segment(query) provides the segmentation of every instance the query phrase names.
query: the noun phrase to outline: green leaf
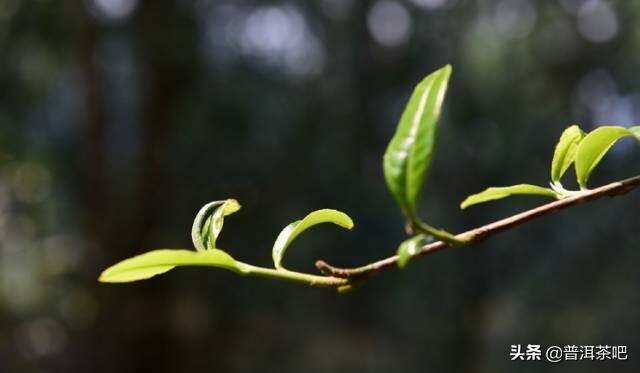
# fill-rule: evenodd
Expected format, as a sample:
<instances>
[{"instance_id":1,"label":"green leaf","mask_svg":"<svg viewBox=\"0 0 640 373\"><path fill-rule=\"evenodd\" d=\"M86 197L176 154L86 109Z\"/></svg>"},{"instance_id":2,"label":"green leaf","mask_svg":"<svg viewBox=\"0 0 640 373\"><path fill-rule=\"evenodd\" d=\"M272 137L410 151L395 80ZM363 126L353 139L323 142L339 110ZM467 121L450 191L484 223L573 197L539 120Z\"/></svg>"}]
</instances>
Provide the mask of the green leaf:
<instances>
[{"instance_id":1,"label":"green leaf","mask_svg":"<svg viewBox=\"0 0 640 373\"><path fill-rule=\"evenodd\" d=\"M578 145L583 138L585 134L577 125L572 125L565 130L560 137L555 149L551 166L551 179L553 183L559 183L561 178L574 161L578 146Z\"/></svg>"},{"instance_id":2,"label":"green leaf","mask_svg":"<svg viewBox=\"0 0 640 373\"><path fill-rule=\"evenodd\" d=\"M211 250L216 248L216 241L222 229L224 221L224 217L233 213L239 210L241 206L235 199L228 199L226 200L214 201L207 204L201 208L193 222L191 234L193 243L197 251ZM213 209L215 209L213 213L209 215L209 212Z\"/></svg>"},{"instance_id":3,"label":"green leaf","mask_svg":"<svg viewBox=\"0 0 640 373\"><path fill-rule=\"evenodd\" d=\"M416 87L400 119L395 133L388 146L383 159L383 170L387 186L406 216L413 216L433 155L438 120L451 73L451 66L447 65L429 75L420 83Z\"/></svg>"},{"instance_id":4,"label":"green leaf","mask_svg":"<svg viewBox=\"0 0 640 373\"><path fill-rule=\"evenodd\" d=\"M603 126L597 128L585 136L580 143L576 154L575 167L578 183L582 189L586 189L587 182L591 173L611 147L620 139L627 136L633 136L640 141L640 126L636 127L627 128L619 126Z\"/></svg>"},{"instance_id":5,"label":"green leaf","mask_svg":"<svg viewBox=\"0 0 640 373\"><path fill-rule=\"evenodd\" d=\"M332 223L348 229L352 229L354 225L352 219L344 213L333 209L323 209L312 212L302 219L294 222L285 227L278 236L273 246L272 253L274 264L277 269L282 269L282 259L288 247L298 235L307 229L315 225L323 223Z\"/></svg>"},{"instance_id":6,"label":"green leaf","mask_svg":"<svg viewBox=\"0 0 640 373\"><path fill-rule=\"evenodd\" d=\"M147 279L159 274L165 273L177 266L209 266L222 268L236 272L240 272L234 259L225 252L217 249L197 252L189 250L161 249L148 252L122 261L114 265L103 271L99 278L100 282L116 283L137 281Z\"/></svg>"},{"instance_id":7,"label":"green leaf","mask_svg":"<svg viewBox=\"0 0 640 373\"><path fill-rule=\"evenodd\" d=\"M400 244L397 252L398 258L397 264L399 268L403 269L408 263L417 253L419 249L429 241L427 236L421 234L412 237L404 241Z\"/></svg>"},{"instance_id":8,"label":"green leaf","mask_svg":"<svg viewBox=\"0 0 640 373\"><path fill-rule=\"evenodd\" d=\"M556 198L557 194L551 189L529 184L518 184L518 185L503 187L491 187L477 194L472 195L466 198L460 205L461 209L464 209L472 205L493 200L501 199L513 195L538 195Z\"/></svg>"}]
</instances>

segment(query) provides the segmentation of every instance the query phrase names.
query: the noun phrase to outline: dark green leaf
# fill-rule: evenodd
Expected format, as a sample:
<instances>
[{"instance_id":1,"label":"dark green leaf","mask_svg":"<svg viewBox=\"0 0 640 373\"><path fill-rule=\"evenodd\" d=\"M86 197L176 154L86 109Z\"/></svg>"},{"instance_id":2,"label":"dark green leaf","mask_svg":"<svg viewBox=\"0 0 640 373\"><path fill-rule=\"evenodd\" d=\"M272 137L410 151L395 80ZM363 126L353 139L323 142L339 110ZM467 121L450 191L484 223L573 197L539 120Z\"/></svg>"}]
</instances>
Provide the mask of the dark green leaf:
<instances>
[{"instance_id":1,"label":"dark green leaf","mask_svg":"<svg viewBox=\"0 0 640 373\"><path fill-rule=\"evenodd\" d=\"M404 241L400 244L397 252L398 258L397 264L400 269L404 268L408 263L417 253L419 249L423 246L428 243L428 237L424 235L420 234L412 237Z\"/></svg>"}]
</instances>

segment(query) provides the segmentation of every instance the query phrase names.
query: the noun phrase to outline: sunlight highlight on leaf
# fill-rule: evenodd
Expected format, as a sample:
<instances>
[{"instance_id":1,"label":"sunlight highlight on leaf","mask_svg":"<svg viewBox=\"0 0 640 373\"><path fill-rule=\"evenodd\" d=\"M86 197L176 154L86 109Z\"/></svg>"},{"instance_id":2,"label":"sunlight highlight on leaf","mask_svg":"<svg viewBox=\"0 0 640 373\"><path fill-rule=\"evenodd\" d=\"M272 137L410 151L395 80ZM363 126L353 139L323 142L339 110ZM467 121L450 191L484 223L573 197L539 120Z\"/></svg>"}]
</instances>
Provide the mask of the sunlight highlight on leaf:
<instances>
[{"instance_id":1,"label":"sunlight highlight on leaf","mask_svg":"<svg viewBox=\"0 0 640 373\"><path fill-rule=\"evenodd\" d=\"M419 249L429 241L427 236L421 234L410 238L404 241L400 244L397 252L398 258L397 263L398 267L402 269L406 267L409 262L417 253Z\"/></svg>"},{"instance_id":2,"label":"sunlight highlight on leaf","mask_svg":"<svg viewBox=\"0 0 640 373\"><path fill-rule=\"evenodd\" d=\"M237 200L233 199L228 199L211 202L202 207L196 216L192 226L191 235L194 246L197 251L211 250L216 248L216 241L222 229L224 221L224 217L238 211L241 207ZM210 211L215 208L215 211L210 215L208 215Z\"/></svg>"},{"instance_id":3,"label":"sunlight highlight on leaf","mask_svg":"<svg viewBox=\"0 0 640 373\"><path fill-rule=\"evenodd\" d=\"M169 271L177 266L208 266L217 267L233 271L239 273L240 271L236 264L235 260L225 252L217 249L197 252L197 251L178 249L161 249L148 252L122 261L114 265L103 271L99 278L100 282L116 283L137 281L147 279L152 277Z\"/></svg>"}]
</instances>

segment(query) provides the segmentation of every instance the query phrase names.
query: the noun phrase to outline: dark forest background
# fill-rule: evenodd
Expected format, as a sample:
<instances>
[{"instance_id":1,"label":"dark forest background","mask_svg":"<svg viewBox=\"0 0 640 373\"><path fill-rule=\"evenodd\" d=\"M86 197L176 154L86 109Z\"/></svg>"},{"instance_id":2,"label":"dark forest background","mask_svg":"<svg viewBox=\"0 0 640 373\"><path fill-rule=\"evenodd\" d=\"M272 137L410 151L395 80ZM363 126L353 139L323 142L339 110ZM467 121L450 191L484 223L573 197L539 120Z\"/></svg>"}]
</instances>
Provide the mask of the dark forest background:
<instances>
[{"instance_id":1,"label":"dark forest background","mask_svg":"<svg viewBox=\"0 0 640 373\"><path fill-rule=\"evenodd\" d=\"M459 232L543 203L539 198L516 198L459 211L461 199L488 186L528 182L545 185L554 144L564 127L578 122L586 131L599 124L640 124L640 2L592 0L533 1L529 0L326 0L310 1L190 0L162 1L114 0L59 1L45 0L0 0L0 372L360 372L637 371L640 351L640 251L637 246L640 223L640 193L580 206L523 226L468 249L445 252L376 278L349 296L293 284L238 277L222 270L180 269L146 282L123 285L100 284L96 280L101 270L119 260L158 247L191 247L189 232L194 213L207 201L235 197L244 208L227 220L220 245L241 260L268 266L272 241L285 225L314 209L329 207L348 212L357 224L353 233L322 226L300 238L287 258L292 267L310 271L319 257L340 265L356 265L392 254L403 236L403 221L382 179L381 158L411 89L424 75L449 62L455 68L440 129L437 152L421 206L424 217L436 225ZM541 362L509 362L510 344L628 345L630 359L625 362L570 362L552 366ZM624 140L608 155L592 179L592 186L638 174L639 148Z\"/></svg>"}]
</instances>

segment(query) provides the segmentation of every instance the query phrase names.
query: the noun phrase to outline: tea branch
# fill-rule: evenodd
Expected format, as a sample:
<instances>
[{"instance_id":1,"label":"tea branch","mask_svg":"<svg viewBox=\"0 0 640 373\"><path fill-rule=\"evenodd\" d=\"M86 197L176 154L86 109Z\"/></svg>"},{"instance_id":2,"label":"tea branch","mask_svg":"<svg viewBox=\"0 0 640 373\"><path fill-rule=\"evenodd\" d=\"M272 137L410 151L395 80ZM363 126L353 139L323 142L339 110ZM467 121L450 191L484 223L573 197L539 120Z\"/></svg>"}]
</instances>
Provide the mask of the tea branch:
<instances>
[{"instance_id":1,"label":"tea branch","mask_svg":"<svg viewBox=\"0 0 640 373\"><path fill-rule=\"evenodd\" d=\"M456 238L467 241L469 245L480 242L493 235L513 228L531 220L558 212L573 206L605 197L613 197L623 195L640 186L640 175L624 180L615 182L590 190L586 190L541 206L511 216L457 235ZM373 262L363 266L352 268L341 268L330 265L321 259L316 262L316 266L320 272L331 278L342 278L350 280L348 285L341 284L337 289L345 290L365 279L384 271L397 268L398 255L394 255L384 259ZM453 247L442 241L438 241L423 246L415 253L415 257L422 257Z\"/></svg>"}]
</instances>

